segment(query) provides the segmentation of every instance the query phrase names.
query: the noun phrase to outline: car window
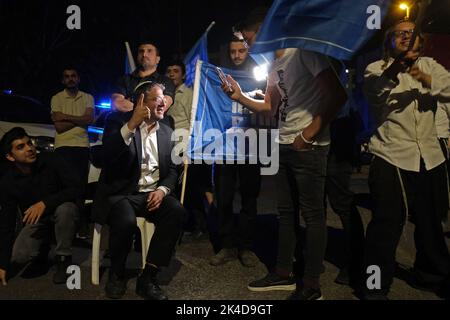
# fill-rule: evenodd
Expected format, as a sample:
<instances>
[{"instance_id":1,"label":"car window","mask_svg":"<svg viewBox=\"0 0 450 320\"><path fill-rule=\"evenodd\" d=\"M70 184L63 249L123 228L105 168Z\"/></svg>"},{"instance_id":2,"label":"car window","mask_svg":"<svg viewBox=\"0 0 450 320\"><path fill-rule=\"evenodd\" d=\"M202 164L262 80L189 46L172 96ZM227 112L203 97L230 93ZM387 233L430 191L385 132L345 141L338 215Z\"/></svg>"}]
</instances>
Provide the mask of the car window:
<instances>
[{"instance_id":1,"label":"car window","mask_svg":"<svg viewBox=\"0 0 450 320\"><path fill-rule=\"evenodd\" d=\"M50 106L47 106L34 99L28 97L13 95L0 95L0 121L31 123L49 124L53 124L50 114L51 112Z\"/></svg>"}]
</instances>

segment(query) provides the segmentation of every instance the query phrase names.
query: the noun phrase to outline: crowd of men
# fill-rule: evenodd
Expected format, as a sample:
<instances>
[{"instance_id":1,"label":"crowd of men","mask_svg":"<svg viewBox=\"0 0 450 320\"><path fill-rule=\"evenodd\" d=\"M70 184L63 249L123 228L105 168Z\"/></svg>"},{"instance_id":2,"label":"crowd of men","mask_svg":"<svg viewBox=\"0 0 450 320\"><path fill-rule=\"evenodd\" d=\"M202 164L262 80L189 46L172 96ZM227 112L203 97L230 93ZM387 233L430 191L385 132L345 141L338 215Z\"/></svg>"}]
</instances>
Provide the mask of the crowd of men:
<instances>
[{"instance_id":1,"label":"crowd of men","mask_svg":"<svg viewBox=\"0 0 450 320\"><path fill-rule=\"evenodd\" d=\"M323 300L320 281L327 243L326 198L342 222L345 239L345 262L335 282L357 288L364 299L386 300L395 272L395 254L405 222L410 216L415 226L416 257L412 272L418 285L447 295L450 288L450 257L441 222L448 216L448 194L447 149L440 144L448 137L448 120L450 101L450 73L432 58L422 56L423 39L420 35L410 50L409 45L415 24L405 20L394 24L386 33L384 58L369 65L365 73L365 92L377 124L369 143L373 159L370 166L369 185L374 205L366 234L350 188L353 149L346 148L354 138L347 131L351 112L345 89L340 83L334 61L325 55L297 48L277 49L261 99L253 98L242 92L238 83L229 75L221 87L228 96L253 112L273 113L278 118L280 164L276 179L276 193L278 213L278 250L275 268L264 277L247 284L250 291L293 290L290 300ZM51 104L56 133L54 154L38 153L29 136L21 127L14 128L5 134L1 141L2 154L11 165L0 181L0 281L5 285L7 278L27 262L39 269L47 261L53 231L56 239L54 284L66 283L66 267L72 263L72 242L75 236L86 237L88 222L110 225L109 250L111 265L105 290L108 298L119 299L126 293L125 266L136 232L136 217L144 217L156 226L146 257L146 265L137 280L136 292L145 299L164 300L169 299L157 283L157 275L162 267L168 266L180 236L189 223L194 239L208 233L207 215L214 203L217 207L220 249L209 258L210 265L216 267L238 258L245 267L253 267L260 261L253 251L257 203L261 185L260 166L253 164L223 164L212 166L189 164L186 202L180 203L179 170L170 157L177 142L170 139L174 129L189 129L192 122L192 89L184 85L185 67L181 61L169 62L165 76L158 73L157 68L161 58L157 46L151 42L143 42L137 48L138 69L120 79L111 97L113 112L107 117L99 156L102 167L90 217L83 217L89 161L88 125L94 120L93 96L79 90L80 77L73 66L62 71L64 90L52 97ZM266 12L256 9L236 29L228 44L229 69L249 71L254 65L248 54ZM381 269L381 288L366 287L366 268L374 264ZM242 208L235 226L233 200L238 182ZM437 131L435 117L438 111L443 118L444 130ZM303 262L302 272L296 274L294 259ZM304 235L299 230L299 211L305 222Z\"/></svg>"}]
</instances>

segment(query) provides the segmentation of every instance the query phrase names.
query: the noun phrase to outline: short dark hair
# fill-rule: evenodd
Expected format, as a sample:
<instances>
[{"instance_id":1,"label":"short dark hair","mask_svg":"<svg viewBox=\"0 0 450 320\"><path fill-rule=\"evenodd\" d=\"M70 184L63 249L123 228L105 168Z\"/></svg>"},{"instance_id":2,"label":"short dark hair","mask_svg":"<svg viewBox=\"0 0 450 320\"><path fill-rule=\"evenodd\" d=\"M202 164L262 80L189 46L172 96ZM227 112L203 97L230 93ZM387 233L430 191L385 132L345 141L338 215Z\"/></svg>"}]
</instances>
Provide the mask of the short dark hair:
<instances>
[{"instance_id":1,"label":"short dark hair","mask_svg":"<svg viewBox=\"0 0 450 320\"><path fill-rule=\"evenodd\" d=\"M245 41L244 39L240 38L235 35L232 35L230 38L229 43L234 42L240 42L244 43Z\"/></svg>"},{"instance_id":2,"label":"short dark hair","mask_svg":"<svg viewBox=\"0 0 450 320\"><path fill-rule=\"evenodd\" d=\"M145 95L154 87L158 87L163 91L165 90L165 86L162 84L157 82L151 81L145 81L141 83L135 88L135 90L133 94L133 102L136 104L141 94L144 94L144 99L145 97Z\"/></svg>"},{"instance_id":3,"label":"short dark hair","mask_svg":"<svg viewBox=\"0 0 450 320\"><path fill-rule=\"evenodd\" d=\"M260 25L264 20L265 17L268 10L268 8L264 6L259 6L261 7L257 7L250 12L246 18L235 25L234 28L235 31L242 31L246 30L251 31L256 31L258 30Z\"/></svg>"},{"instance_id":4,"label":"short dark hair","mask_svg":"<svg viewBox=\"0 0 450 320\"><path fill-rule=\"evenodd\" d=\"M12 145L13 141L24 138L25 137L29 137L29 136L24 129L25 128L19 127L15 127L6 132L0 141L1 151L3 156L5 156L11 152L12 150Z\"/></svg>"},{"instance_id":5,"label":"short dark hair","mask_svg":"<svg viewBox=\"0 0 450 320\"><path fill-rule=\"evenodd\" d=\"M160 55L160 51L158 45L155 41L147 39L141 41L139 41L137 46L136 49L136 53L137 55L140 46L145 45L151 45L155 47L156 49L156 53L159 57Z\"/></svg>"},{"instance_id":6,"label":"short dark hair","mask_svg":"<svg viewBox=\"0 0 450 320\"><path fill-rule=\"evenodd\" d=\"M64 71L71 70L75 71L77 74L78 76L79 74L79 72L77 67L73 65L65 65L62 69L61 74L65 73L64 72Z\"/></svg>"},{"instance_id":7,"label":"short dark hair","mask_svg":"<svg viewBox=\"0 0 450 320\"><path fill-rule=\"evenodd\" d=\"M186 74L186 67L184 63L182 62L184 61L178 60L174 60L170 61L167 65L167 67L166 69L170 66L179 66L181 68L183 76L184 75Z\"/></svg>"}]
</instances>

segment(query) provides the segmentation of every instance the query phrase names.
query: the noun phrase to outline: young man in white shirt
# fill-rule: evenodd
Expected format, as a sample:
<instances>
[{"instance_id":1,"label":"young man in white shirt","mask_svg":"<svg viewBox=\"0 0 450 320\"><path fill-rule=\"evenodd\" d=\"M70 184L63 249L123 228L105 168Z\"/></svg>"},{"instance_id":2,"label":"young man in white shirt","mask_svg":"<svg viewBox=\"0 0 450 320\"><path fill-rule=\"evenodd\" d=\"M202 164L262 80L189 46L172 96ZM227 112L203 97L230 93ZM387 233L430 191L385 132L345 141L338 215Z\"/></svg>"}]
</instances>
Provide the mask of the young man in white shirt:
<instances>
[{"instance_id":1,"label":"young man in white shirt","mask_svg":"<svg viewBox=\"0 0 450 320\"><path fill-rule=\"evenodd\" d=\"M269 74L264 101L252 99L244 95L239 85L231 76L226 76L231 85L231 92L224 83L223 89L231 98L255 112L278 111L279 121L280 168L277 174L277 202L279 214L279 229L278 252L276 268L265 277L249 284L248 289L254 291L285 290L297 290L290 298L298 300L318 300L323 299L320 287L320 275L322 271L326 245L327 234L324 203L324 193L329 137L329 124L346 100L346 93L332 69L329 59L325 56L314 52L295 48L276 50L276 57ZM295 249L298 242L296 231L299 225L297 218L299 208L306 223L305 271L297 286L293 274L293 261ZM261 13L255 10L240 27L243 38L250 46L254 41L264 17Z\"/></svg>"}]
</instances>

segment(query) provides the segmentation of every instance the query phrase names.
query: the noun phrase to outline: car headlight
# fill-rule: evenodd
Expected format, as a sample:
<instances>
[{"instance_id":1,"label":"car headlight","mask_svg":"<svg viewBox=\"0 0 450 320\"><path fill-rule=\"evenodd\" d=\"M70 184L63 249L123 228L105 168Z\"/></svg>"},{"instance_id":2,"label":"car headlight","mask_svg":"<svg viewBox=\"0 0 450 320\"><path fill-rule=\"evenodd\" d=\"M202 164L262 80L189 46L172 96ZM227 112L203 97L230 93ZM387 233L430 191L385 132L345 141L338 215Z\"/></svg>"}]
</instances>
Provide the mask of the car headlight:
<instances>
[{"instance_id":1,"label":"car headlight","mask_svg":"<svg viewBox=\"0 0 450 320\"><path fill-rule=\"evenodd\" d=\"M54 150L54 138L49 137L45 136L38 136L34 137L30 137L38 152L46 151L49 152L53 152Z\"/></svg>"}]
</instances>

